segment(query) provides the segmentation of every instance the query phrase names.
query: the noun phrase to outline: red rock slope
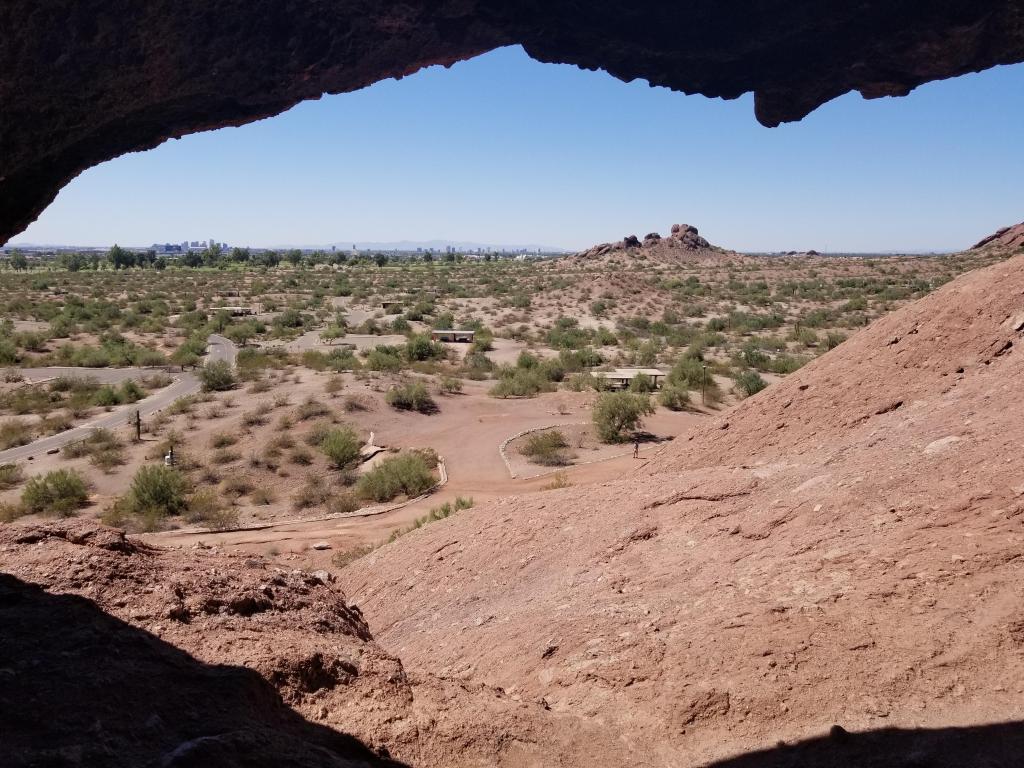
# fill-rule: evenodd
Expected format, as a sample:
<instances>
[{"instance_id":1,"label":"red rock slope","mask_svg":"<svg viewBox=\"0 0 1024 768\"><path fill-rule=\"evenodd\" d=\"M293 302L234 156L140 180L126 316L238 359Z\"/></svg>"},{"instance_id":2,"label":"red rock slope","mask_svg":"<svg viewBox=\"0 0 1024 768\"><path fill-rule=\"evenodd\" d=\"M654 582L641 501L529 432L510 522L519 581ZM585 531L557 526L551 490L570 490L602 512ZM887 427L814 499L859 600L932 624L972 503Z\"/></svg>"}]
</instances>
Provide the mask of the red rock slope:
<instances>
[{"instance_id":1,"label":"red rock slope","mask_svg":"<svg viewBox=\"0 0 1024 768\"><path fill-rule=\"evenodd\" d=\"M511 695L571 720L598 724L627 748L634 765L688 766L827 733L840 725L817 762L783 750L728 765L1017 765L1024 717L1024 324L1024 256L961 277L932 295L881 320L802 370L665 449L635 474L593 489L568 489L501 501L421 529L347 568L341 579L384 648L401 658L410 675L431 674ZM533 744L533 763L617 765L616 758L585 762L568 736L562 743ZM845 753L845 731L872 731L864 754ZM970 727L918 734L878 729ZM981 724L1012 723L984 731Z\"/></svg>"}]
</instances>

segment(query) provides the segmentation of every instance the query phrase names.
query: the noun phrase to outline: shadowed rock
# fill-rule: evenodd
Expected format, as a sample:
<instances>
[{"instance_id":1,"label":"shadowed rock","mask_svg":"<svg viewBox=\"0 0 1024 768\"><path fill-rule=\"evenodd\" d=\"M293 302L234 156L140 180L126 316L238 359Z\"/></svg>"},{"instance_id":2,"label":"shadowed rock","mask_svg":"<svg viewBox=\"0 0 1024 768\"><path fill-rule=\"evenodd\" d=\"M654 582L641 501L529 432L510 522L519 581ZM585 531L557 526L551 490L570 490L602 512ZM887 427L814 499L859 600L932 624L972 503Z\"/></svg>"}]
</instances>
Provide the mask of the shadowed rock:
<instances>
[{"instance_id":1,"label":"shadowed rock","mask_svg":"<svg viewBox=\"0 0 1024 768\"><path fill-rule=\"evenodd\" d=\"M505 45L520 44L536 59L604 70L623 81L639 78L680 91L730 99L753 90L757 119L767 126L801 118L824 102L855 89L867 97L905 94L923 82L1024 60L1024 10L1013 0L948 0L940 4L921 0L813 3L808 0L771 0L753 5L696 0L688 2L577 3L524 0L412 0L399 4L355 0L246 0L155 2L124 0L10 0L0 7L0 192L0 244L25 228L72 178L89 167L126 152L150 148L169 138L275 115L304 100L358 89L384 78L404 76L430 64L450 64Z\"/></svg>"}]
</instances>

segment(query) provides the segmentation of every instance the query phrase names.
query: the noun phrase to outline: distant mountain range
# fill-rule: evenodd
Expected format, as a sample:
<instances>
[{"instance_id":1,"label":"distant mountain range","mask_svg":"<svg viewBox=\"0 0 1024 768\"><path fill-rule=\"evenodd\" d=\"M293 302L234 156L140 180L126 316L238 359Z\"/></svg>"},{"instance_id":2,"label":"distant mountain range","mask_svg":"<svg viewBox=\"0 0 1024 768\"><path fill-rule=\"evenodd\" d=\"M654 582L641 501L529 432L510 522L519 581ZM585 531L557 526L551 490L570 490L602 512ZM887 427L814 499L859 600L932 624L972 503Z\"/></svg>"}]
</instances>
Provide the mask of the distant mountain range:
<instances>
[{"instance_id":1,"label":"distant mountain range","mask_svg":"<svg viewBox=\"0 0 1024 768\"><path fill-rule=\"evenodd\" d=\"M458 251L538 251L552 253L566 253L568 249L539 244L508 244L484 243L469 241L459 241L435 239L423 241L402 240L389 242L351 241L339 241L322 246L307 246L311 247L335 247L339 249L350 249L354 246L359 250L404 251L429 250L442 252L451 247Z\"/></svg>"}]
</instances>

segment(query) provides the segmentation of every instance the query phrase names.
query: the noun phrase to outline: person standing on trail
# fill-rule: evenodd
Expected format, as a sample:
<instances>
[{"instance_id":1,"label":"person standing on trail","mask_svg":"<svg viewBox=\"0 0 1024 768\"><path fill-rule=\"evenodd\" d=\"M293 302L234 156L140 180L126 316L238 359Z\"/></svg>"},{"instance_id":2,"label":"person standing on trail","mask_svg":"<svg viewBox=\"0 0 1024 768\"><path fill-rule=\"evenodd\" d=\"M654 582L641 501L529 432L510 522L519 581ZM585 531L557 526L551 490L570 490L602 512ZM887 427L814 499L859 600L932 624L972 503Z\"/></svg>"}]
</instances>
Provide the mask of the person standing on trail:
<instances>
[{"instance_id":1,"label":"person standing on trail","mask_svg":"<svg viewBox=\"0 0 1024 768\"><path fill-rule=\"evenodd\" d=\"M633 454L633 458L639 458L639 448L640 446L638 437L634 437Z\"/></svg>"}]
</instances>

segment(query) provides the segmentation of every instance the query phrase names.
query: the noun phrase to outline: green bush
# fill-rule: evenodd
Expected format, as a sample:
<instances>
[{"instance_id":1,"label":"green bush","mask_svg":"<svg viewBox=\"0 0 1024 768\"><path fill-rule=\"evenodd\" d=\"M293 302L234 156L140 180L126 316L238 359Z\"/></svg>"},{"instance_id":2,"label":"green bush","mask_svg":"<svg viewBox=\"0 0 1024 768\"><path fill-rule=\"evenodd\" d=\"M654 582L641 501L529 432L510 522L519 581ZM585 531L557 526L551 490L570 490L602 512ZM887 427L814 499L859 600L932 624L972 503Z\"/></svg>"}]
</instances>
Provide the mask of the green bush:
<instances>
[{"instance_id":1,"label":"green bush","mask_svg":"<svg viewBox=\"0 0 1024 768\"><path fill-rule=\"evenodd\" d=\"M430 489L437 481L430 470L426 461L422 455L411 452L388 458L360 478L356 486L356 491L359 496L379 502L389 501L403 494L411 498L419 495Z\"/></svg>"},{"instance_id":2,"label":"green bush","mask_svg":"<svg viewBox=\"0 0 1024 768\"><path fill-rule=\"evenodd\" d=\"M560 430L549 430L533 433L528 436L523 445L519 449L519 453L529 458L532 463L547 466L564 466L570 463L570 456L565 452L569 444Z\"/></svg>"},{"instance_id":3,"label":"green bush","mask_svg":"<svg viewBox=\"0 0 1024 768\"><path fill-rule=\"evenodd\" d=\"M20 466L15 464L4 464L0 466L0 491L8 490L21 483L24 479L24 475Z\"/></svg>"},{"instance_id":4,"label":"green bush","mask_svg":"<svg viewBox=\"0 0 1024 768\"><path fill-rule=\"evenodd\" d=\"M447 355L447 351L443 344L432 340L428 334L415 334L409 337L404 350L406 359L411 362L439 359L444 359Z\"/></svg>"},{"instance_id":5,"label":"green bush","mask_svg":"<svg viewBox=\"0 0 1024 768\"><path fill-rule=\"evenodd\" d=\"M501 377L497 384L490 390L490 395L497 398L520 397L533 397L541 392L553 389L548 380L543 377L537 369L517 367L513 369L506 368L501 371Z\"/></svg>"},{"instance_id":6,"label":"green bush","mask_svg":"<svg viewBox=\"0 0 1024 768\"><path fill-rule=\"evenodd\" d=\"M593 409L592 417L600 439L608 444L622 442L627 438L625 433L634 431L640 427L643 417L655 412L648 396L624 392L608 392L600 395Z\"/></svg>"},{"instance_id":7,"label":"green bush","mask_svg":"<svg viewBox=\"0 0 1024 768\"><path fill-rule=\"evenodd\" d=\"M669 410L678 411L684 410L689 403L689 393L685 388L671 385L667 385L658 393L658 400L661 405Z\"/></svg>"},{"instance_id":8,"label":"green bush","mask_svg":"<svg viewBox=\"0 0 1024 768\"><path fill-rule=\"evenodd\" d=\"M406 383L395 387L386 394L386 402L397 410L411 410L423 413L434 413L437 409L436 404L426 387L421 381Z\"/></svg>"},{"instance_id":9,"label":"green bush","mask_svg":"<svg viewBox=\"0 0 1024 768\"><path fill-rule=\"evenodd\" d=\"M745 397L749 397L761 391L769 385L756 371L750 370L744 370L735 377L736 387Z\"/></svg>"},{"instance_id":10,"label":"green bush","mask_svg":"<svg viewBox=\"0 0 1024 768\"><path fill-rule=\"evenodd\" d=\"M638 373L631 381L629 387L629 391L638 394L647 394L655 391L655 385L652 377L643 373Z\"/></svg>"},{"instance_id":11,"label":"green bush","mask_svg":"<svg viewBox=\"0 0 1024 768\"><path fill-rule=\"evenodd\" d=\"M11 419L0 423L0 450L4 450L28 444L32 439L32 433L30 427L20 420L15 419Z\"/></svg>"},{"instance_id":12,"label":"green bush","mask_svg":"<svg viewBox=\"0 0 1024 768\"><path fill-rule=\"evenodd\" d=\"M236 380L230 364L222 360L215 360L205 364L198 372L199 377L204 391L224 391L232 389L236 386Z\"/></svg>"},{"instance_id":13,"label":"green bush","mask_svg":"<svg viewBox=\"0 0 1024 768\"><path fill-rule=\"evenodd\" d=\"M360 457L361 441L355 431L349 426L328 431L320 441L319 448L328 458L333 466L339 469L344 469L355 464Z\"/></svg>"},{"instance_id":14,"label":"green bush","mask_svg":"<svg viewBox=\"0 0 1024 768\"><path fill-rule=\"evenodd\" d=\"M78 508L86 504L88 500L88 487L83 477L73 470L59 469L43 475L30 478L22 492L21 505L27 513L39 513L64 517L69 516Z\"/></svg>"},{"instance_id":15,"label":"green bush","mask_svg":"<svg viewBox=\"0 0 1024 768\"><path fill-rule=\"evenodd\" d=\"M188 488L188 483L185 477L176 469L162 465L147 465L139 468L132 481L128 496L130 507L136 514L149 514L159 517L164 517L181 512L187 505L186 495Z\"/></svg>"}]
</instances>

